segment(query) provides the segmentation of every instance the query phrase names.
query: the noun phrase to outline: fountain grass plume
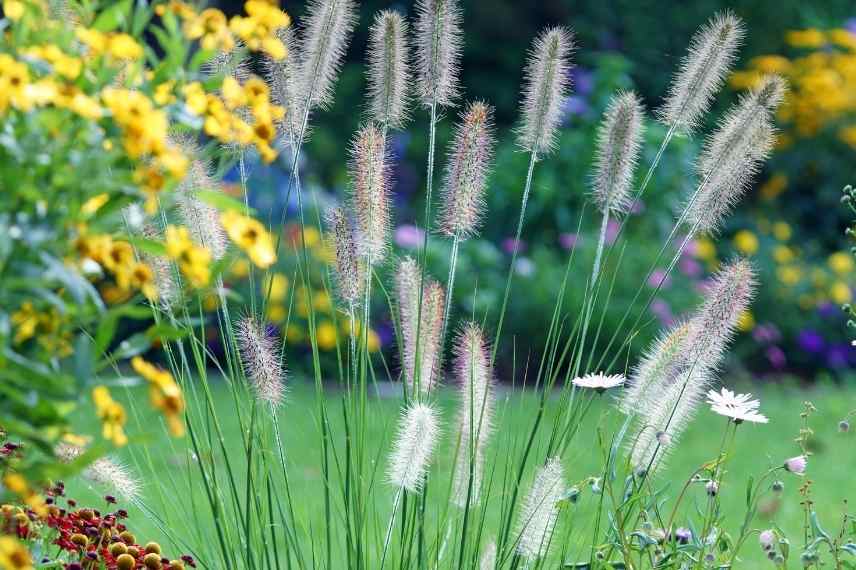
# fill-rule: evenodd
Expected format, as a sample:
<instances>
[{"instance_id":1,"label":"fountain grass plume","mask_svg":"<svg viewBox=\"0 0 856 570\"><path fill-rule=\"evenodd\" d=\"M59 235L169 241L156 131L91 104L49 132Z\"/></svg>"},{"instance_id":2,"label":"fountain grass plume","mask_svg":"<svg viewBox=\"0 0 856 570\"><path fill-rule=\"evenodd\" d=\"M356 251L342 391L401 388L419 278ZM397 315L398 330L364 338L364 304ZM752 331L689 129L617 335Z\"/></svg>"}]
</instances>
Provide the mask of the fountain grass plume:
<instances>
[{"instance_id":1,"label":"fountain grass plume","mask_svg":"<svg viewBox=\"0 0 856 570\"><path fill-rule=\"evenodd\" d=\"M638 96L633 92L619 92L611 98L598 131L595 160L595 169L592 182L594 200L601 212L618 215L627 213L632 205L631 192L634 172L642 142L644 109Z\"/></svg>"},{"instance_id":2,"label":"fountain grass plume","mask_svg":"<svg viewBox=\"0 0 856 570\"><path fill-rule=\"evenodd\" d=\"M672 79L665 102L657 113L660 120L678 133L687 135L692 133L699 125L704 114L708 109L715 95L720 88L734 63L745 33L743 22L729 10L715 15L695 33L691 40L688 52L682 60L678 71Z\"/></svg>"},{"instance_id":3,"label":"fountain grass plume","mask_svg":"<svg viewBox=\"0 0 856 570\"><path fill-rule=\"evenodd\" d=\"M405 257L400 261L396 277L396 290L401 330L404 377L410 392L426 393L433 389L440 378L442 362L442 320L445 294L441 285L432 279L426 278L423 282L421 269L415 260L410 257ZM424 288L420 296L420 287L424 282Z\"/></svg>"},{"instance_id":4,"label":"fountain grass plume","mask_svg":"<svg viewBox=\"0 0 856 570\"><path fill-rule=\"evenodd\" d=\"M141 483L139 478L133 474L129 467L116 459L106 456L97 458L84 468L81 474L84 479L101 489L118 496L128 502L134 503L140 498L141 490ZM70 463L81 457L86 450L84 445L62 441L55 446L54 451L57 458L64 463Z\"/></svg>"},{"instance_id":5,"label":"fountain grass plume","mask_svg":"<svg viewBox=\"0 0 856 570\"><path fill-rule=\"evenodd\" d=\"M523 503L519 518L519 539L517 543L517 553L530 564L535 561L547 555L553 536L559 513L558 503L563 499L565 492L565 486L563 468L559 457L550 457L544 466L540 467L529 491Z\"/></svg>"},{"instance_id":6,"label":"fountain grass plume","mask_svg":"<svg viewBox=\"0 0 856 570\"><path fill-rule=\"evenodd\" d=\"M338 297L350 312L358 305L364 282L363 273L358 254L353 226L343 208L331 208L326 214L325 219L328 230L329 241L335 254L333 269L335 288Z\"/></svg>"},{"instance_id":7,"label":"fountain grass plume","mask_svg":"<svg viewBox=\"0 0 856 570\"><path fill-rule=\"evenodd\" d=\"M458 413L458 450L454 467L452 501L456 506L463 508L470 504L476 504L480 500L483 475L484 452L492 430L493 394L493 376L489 352L482 329L474 321L464 324L456 340L454 366L456 376L460 386L460 409Z\"/></svg>"},{"instance_id":8,"label":"fountain grass plume","mask_svg":"<svg viewBox=\"0 0 856 570\"><path fill-rule=\"evenodd\" d=\"M686 322L680 322L658 337L650 348L646 350L639 363L634 369L626 388L618 401L618 407L625 415L633 415L646 408L648 399L656 397L656 389L653 388L659 380L666 376L674 366L684 346L684 341L688 333L688 326Z\"/></svg>"},{"instance_id":9,"label":"fountain grass plume","mask_svg":"<svg viewBox=\"0 0 856 570\"><path fill-rule=\"evenodd\" d=\"M786 90L784 81L776 75L764 80L756 89L745 95L728 111L715 130L707 139L698 161L697 170L702 182L687 204L684 216L687 223L698 232L715 232L732 208L740 199L772 149L775 139L775 130L772 123L773 114L781 101Z\"/></svg>"},{"instance_id":10,"label":"fountain grass plume","mask_svg":"<svg viewBox=\"0 0 856 570\"><path fill-rule=\"evenodd\" d=\"M386 128L401 129L408 120L408 105L407 96L410 78L409 60L409 48L407 39L408 27L404 18L395 10L384 10L377 14L369 32L369 41L367 57L368 109L371 118Z\"/></svg>"},{"instance_id":11,"label":"fountain grass plume","mask_svg":"<svg viewBox=\"0 0 856 570\"><path fill-rule=\"evenodd\" d=\"M141 256L143 261L151 268L154 282L158 296L158 303L161 309L167 310L180 298L180 288L176 282L171 261L163 255L157 255L142 251ZM142 236L147 239L157 241L163 239L160 230L151 223L145 223L141 230Z\"/></svg>"},{"instance_id":12,"label":"fountain grass plume","mask_svg":"<svg viewBox=\"0 0 856 570\"><path fill-rule=\"evenodd\" d=\"M556 148L558 127L562 117L562 108L571 86L570 71L572 67L570 58L574 48L573 33L562 27L553 27L542 31L532 44L524 73L524 83L521 107L521 122L517 130L518 144L527 151L541 155L548 154Z\"/></svg>"},{"instance_id":13,"label":"fountain grass plume","mask_svg":"<svg viewBox=\"0 0 856 570\"><path fill-rule=\"evenodd\" d=\"M388 474L388 481L397 488L413 493L419 493L425 481L439 433L439 416L432 406L422 403L414 403L402 413L389 463Z\"/></svg>"},{"instance_id":14,"label":"fountain grass plume","mask_svg":"<svg viewBox=\"0 0 856 570\"><path fill-rule=\"evenodd\" d=\"M286 113L280 125L282 142L295 150L300 136L304 137L300 142L308 137L309 131L308 117L306 113L305 101L301 99L300 66L301 56L295 31L291 26L277 30L277 36L286 48L288 52L288 57L278 60L268 57L263 58L264 73L268 84L272 102L285 108ZM306 125L302 124L306 118Z\"/></svg>"},{"instance_id":15,"label":"fountain grass plume","mask_svg":"<svg viewBox=\"0 0 856 570\"><path fill-rule=\"evenodd\" d=\"M357 22L356 3L352 0L310 0L307 4L307 14L300 29L298 41L299 89L299 100L309 109L317 108L326 109L332 104L335 84L339 74L350 36Z\"/></svg>"},{"instance_id":16,"label":"fountain grass plume","mask_svg":"<svg viewBox=\"0 0 856 570\"><path fill-rule=\"evenodd\" d=\"M386 143L382 133L375 124L367 124L358 131L353 139L349 172L351 181L351 205L356 213L357 227L357 247L359 255L366 260L369 272L371 266L380 262L388 252L390 216L389 193L390 179L386 151Z\"/></svg>"},{"instance_id":17,"label":"fountain grass plume","mask_svg":"<svg viewBox=\"0 0 856 570\"><path fill-rule=\"evenodd\" d=\"M251 316L244 316L236 324L235 335L238 341L242 365L255 395L258 400L274 408L281 404L284 395L285 373L281 365L280 348L276 337L266 324Z\"/></svg>"},{"instance_id":18,"label":"fountain grass plume","mask_svg":"<svg viewBox=\"0 0 856 570\"><path fill-rule=\"evenodd\" d=\"M439 227L441 232L451 237L467 239L478 234L480 224L484 216L487 181L491 165L495 137L493 131L493 108L480 100L468 105L461 115L461 122L456 126L454 138L450 146L450 155L443 190L442 206L439 215Z\"/></svg>"},{"instance_id":19,"label":"fountain grass plume","mask_svg":"<svg viewBox=\"0 0 856 570\"><path fill-rule=\"evenodd\" d=\"M423 107L430 108L437 106L445 107L452 106L459 92L459 70L463 39L463 32L461 28L461 11L457 0L417 0L416 7L415 41L415 60L417 95L420 103Z\"/></svg>"}]
</instances>

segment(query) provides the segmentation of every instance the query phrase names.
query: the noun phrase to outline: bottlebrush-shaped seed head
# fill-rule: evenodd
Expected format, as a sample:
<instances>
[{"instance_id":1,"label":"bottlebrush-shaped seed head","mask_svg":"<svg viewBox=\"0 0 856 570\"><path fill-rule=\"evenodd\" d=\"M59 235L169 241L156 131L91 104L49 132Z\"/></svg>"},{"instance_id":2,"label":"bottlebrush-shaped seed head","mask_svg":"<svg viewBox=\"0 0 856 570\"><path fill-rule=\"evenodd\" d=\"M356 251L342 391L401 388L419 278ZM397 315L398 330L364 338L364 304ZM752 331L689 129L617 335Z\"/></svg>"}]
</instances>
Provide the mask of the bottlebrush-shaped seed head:
<instances>
[{"instance_id":1,"label":"bottlebrush-shaped seed head","mask_svg":"<svg viewBox=\"0 0 856 570\"><path fill-rule=\"evenodd\" d=\"M631 463L637 473L651 473L672 453L682 434L693 418L699 406L704 400L704 396L712 381L711 373L700 364L683 371L671 378L669 382L659 382L656 387L656 397L647 399L641 408L636 423L637 427L636 435L631 441Z\"/></svg>"},{"instance_id":2,"label":"bottlebrush-shaped seed head","mask_svg":"<svg viewBox=\"0 0 856 570\"><path fill-rule=\"evenodd\" d=\"M424 483L428 471L439 432L439 422L437 412L429 405L421 403L415 403L405 410L401 418L392 453L390 459L388 474L389 481L396 487L412 493L419 493Z\"/></svg>"},{"instance_id":3,"label":"bottlebrush-shaped seed head","mask_svg":"<svg viewBox=\"0 0 856 570\"><path fill-rule=\"evenodd\" d=\"M236 326L236 334L240 350L241 359L246 376L250 382L257 399L272 406L277 406L282 402L284 391L284 371L281 365L281 354L276 337L263 323L251 316L245 316L239 320Z\"/></svg>"},{"instance_id":4,"label":"bottlebrush-shaped seed head","mask_svg":"<svg viewBox=\"0 0 856 570\"><path fill-rule=\"evenodd\" d=\"M351 182L352 204L357 216L358 244L358 252L371 266L382 260L386 254L389 246L388 237L390 219L389 200L389 175L384 136L375 124L368 124L360 129L355 136L351 150L350 172Z\"/></svg>"},{"instance_id":5,"label":"bottlebrush-shaped seed head","mask_svg":"<svg viewBox=\"0 0 856 570\"><path fill-rule=\"evenodd\" d=\"M562 116L562 107L570 89L570 71L572 67L570 58L574 48L572 32L562 27L553 27L545 30L535 39L529 53L529 58L526 64L521 109L522 120L517 132L518 144L526 150L544 155L555 149L557 142L557 132Z\"/></svg>"},{"instance_id":6,"label":"bottlebrush-shaped seed head","mask_svg":"<svg viewBox=\"0 0 856 570\"><path fill-rule=\"evenodd\" d=\"M307 5L307 15L301 30L298 45L300 72L299 76L300 84L299 98L303 105L313 108L326 108L333 103L334 89L351 34L357 22L356 7L354 0L310 0Z\"/></svg>"},{"instance_id":7,"label":"bottlebrush-shaped seed head","mask_svg":"<svg viewBox=\"0 0 856 570\"><path fill-rule=\"evenodd\" d=\"M155 285L158 295L158 301L162 309L168 309L179 297L179 288L176 283L173 272L173 268L170 260L163 256L142 252L142 260L151 268ZM162 240L161 232L151 223L145 223L142 228L141 232L144 238L156 241Z\"/></svg>"},{"instance_id":8,"label":"bottlebrush-shaped seed head","mask_svg":"<svg viewBox=\"0 0 856 570\"><path fill-rule=\"evenodd\" d=\"M248 60L246 48L242 42L238 41L232 49L227 51L219 51L201 67L204 74L209 78L216 77L232 77L242 84L250 77L251 73L250 64Z\"/></svg>"},{"instance_id":9,"label":"bottlebrush-shaped seed head","mask_svg":"<svg viewBox=\"0 0 856 570\"><path fill-rule=\"evenodd\" d=\"M435 104L444 107L451 106L458 94L459 82L458 76L463 39L461 27L461 12L457 0L416 0L415 49L416 80L419 100L424 107L430 107Z\"/></svg>"},{"instance_id":10,"label":"bottlebrush-shaped seed head","mask_svg":"<svg viewBox=\"0 0 856 570\"><path fill-rule=\"evenodd\" d=\"M558 504L563 498L565 491L565 486L562 463L558 457L552 457L538 471L534 481L521 509L519 521L519 539L516 552L529 563L545 556L548 552L552 539L559 512Z\"/></svg>"},{"instance_id":11,"label":"bottlebrush-shaped seed head","mask_svg":"<svg viewBox=\"0 0 856 570\"><path fill-rule=\"evenodd\" d=\"M421 306L419 293L422 275L419 265L411 257L406 257L400 262L396 279L396 283L403 350L403 371L409 390L422 393L426 393L433 389L441 375L442 333L445 293L441 285L431 278L426 277L424 291L421 297Z\"/></svg>"},{"instance_id":12,"label":"bottlebrush-shaped seed head","mask_svg":"<svg viewBox=\"0 0 856 570\"><path fill-rule=\"evenodd\" d=\"M333 208L327 212L326 223L335 254L335 261L333 269L335 285L338 296L348 310L352 310L359 303L363 288L363 282L364 278L358 255L354 232L351 222L342 208Z\"/></svg>"},{"instance_id":13,"label":"bottlebrush-shaped seed head","mask_svg":"<svg viewBox=\"0 0 856 570\"><path fill-rule=\"evenodd\" d=\"M465 239L477 235L486 205L484 198L493 154L494 139L492 119L493 108L482 102L473 102L463 113L452 144L443 192L443 204L439 213L441 231L450 236Z\"/></svg>"},{"instance_id":14,"label":"bottlebrush-shaped seed head","mask_svg":"<svg viewBox=\"0 0 856 570\"><path fill-rule=\"evenodd\" d=\"M739 258L726 265L715 274L710 283L701 306L690 319L683 357L688 367L700 362L709 368L715 368L733 337L740 317L748 308L752 300L756 286L755 272L750 262L745 259Z\"/></svg>"},{"instance_id":15,"label":"bottlebrush-shaped seed head","mask_svg":"<svg viewBox=\"0 0 856 570\"><path fill-rule=\"evenodd\" d=\"M367 59L367 71L369 107L369 114L374 121L394 129L400 129L406 122L408 117L407 100L408 84L410 80L408 62L407 23L397 11L385 10L377 14L369 33L369 43Z\"/></svg>"},{"instance_id":16,"label":"bottlebrush-shaped seed head","mask_svg":"<svg viewBox=\"0 0 856 570\"><path fill-rule=\"evenodd\" d=\"M593 195L596 203L601 211L622 214L628 212L632 205L631 193L634 170L637 162L642 140L644 110L638 96L633 92L622 92L615 95L610 101L598 131L595 172L593 178Z\"/></svg>"},{"instance_id":17,"label":"bottlebrush-shaped seed head","mask_svg":"<svg viewBox=\"0 0 856 570\"><path fill-rule=\"evenodd\" d=\"M483 332L477 324L471 322L464 325L455 342L455 373L460 386L461 407L458 416L458 449L454 472L452 502L457 506L463 508L469 503L474 504L480 500L485 449L491 432L491 426L493 403L493 380L489 354Z\"/></svg>"},{"instance_id":18,"label":"bottlebrush-shaped seed head","mask_svg":"<svg viewBox=\"0 0 856 570\"><path fill-rule=\"evenodd\" d=\"M647 408L649 402L658 397L659 385L671 372L680 358L684 347L684 341L688 332L688 325L684 323L679 323L670 330L664 333L647 349L640 362L635 368L626 389L618 403L620 410L625 414L629 415L639 413Z\"/></svg>"},{"instance_id":19,"label":"bottlebrush-shaped seed head","mask_svg":"<svg viewBox=\"0 0 856 570\"><path fill-rule=\"evenodd\" d=\"M208 248L215 260L223 259L228 246L228 240L224 229L220 221L220 213L215 207L201 200L198 195L200 191L216 191L221 189L220 184L214 180L210 173L211 169L210 163L202 158L202 152L195 140L188 136L170 136L171 143L181 149L184 154L191 159L185 176L178 186L177 191L179 211L194 240L198 244Z\"/></svg>"},{"instance_id":20,"label":"bottlebrush-shaped seed head","mask_svg":"<svg viewBox=\"0 0 856 570\"><path fill-rule=\"evenodd\" d=\"M726 11L716 15L698 30L691 40L687 55L683 58L678 71L673 78L665 102L658 112L659 119L668 126L673 126L678 133L689 134L696 129L734 63L744 35L744 26L742 21L731 12Z\"/></svg>"},{"instance_id":21,"label":"bottlebrush-shaped seed head","mask_svg":"<svg viewBox=\"0 0 856 570\"><path fill-rule=\"evenodd\" d=\"M85 468L82 473L83 478L98 487L109 492L117 495L127 502L134 502L140 497L141 485L139 478L135 476L127 466L119 461L110 457L100 457ZM56 456L61 462L69 463L77 459L85 452L85 448L80 445L63 441L56 445L54 452Z\"/></svg>"},{"instance_id":22,"label":"bottlebrush-shaped seed head","mask_svg":"<svg viewBox=\"0 0 856 570\"><path fill-rule=\"evenodd\" d=\"M287 109L281 125L283 133L283 142L294 149L302 131L304 141L308 136L308 117L305 117L306 111L305 101L301 97L301 56L300 49L297 45L297 38L293 27L288 27L277 30L277 36L286 48L288 53L287 57L278 60L268 57L263 58L263 66L267 82L270 88L270 95L272 102ZM307 119L304 127L304 118Z\"/></svg>"},{"instance_id":23,"label":"bottlebrush-shaped seed head","mask_svg":"<svg viewBox=\"0 0 856 570\"><path fill-rule=\"evenodd\" d=\"M481 556L479 568L481 570L494 570L496 565L496 560L497 550L495 541L490 541L485 548Z\"/></svg>"}]
</instances>

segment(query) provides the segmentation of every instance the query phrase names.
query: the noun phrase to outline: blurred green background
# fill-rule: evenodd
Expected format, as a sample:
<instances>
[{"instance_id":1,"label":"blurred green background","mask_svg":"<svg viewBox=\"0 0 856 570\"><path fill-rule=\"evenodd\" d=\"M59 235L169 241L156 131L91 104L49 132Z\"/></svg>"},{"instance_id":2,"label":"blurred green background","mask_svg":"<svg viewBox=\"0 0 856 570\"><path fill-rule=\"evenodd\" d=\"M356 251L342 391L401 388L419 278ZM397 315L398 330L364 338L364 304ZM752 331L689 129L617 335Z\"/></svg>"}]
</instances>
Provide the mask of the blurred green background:
<instances>
[{"instance_id":1,"label":"blurred green background","mask_svg":"<svg viewBox=\"0 0 856 570\"><path fill-rule=\"evenodd\" d=\"M639 208L612 249L606 275L612 280L618 257L623 257L597 349L602 352L662 246L684 195L694 187L692 160L717 118L761 73L780 72L791 82L791 92L779 114L780 139L773 156L719 236L692 242L647 309L636 303L642 326L631 345L630 363L662 326L667 326L697 303L705 281L721 261L738 253L751 256L759 269L761 286L751 313L745 315L729 368L733 373L773 379L788 374L809 382L821 374L841 379L856 365L856 355L841 307L854 295L854 259L844 234L849 219L840 204L841 188L856 177L856 6L845 0L816 2L782 1L613 2L600 0L580 2L464 2L463 100L484 99L495 106L498 135L497 158L489 189L489 213L481 238L468 241L462 248L456 291L456 313L495 323L511 251L528 157L516 150L513 137L523 67L530 40L546 25L563 24L573 28L577 41L572 95L566 103L560 151L538 164L517 264L514 290L502 339L501 378L511 376L514 363L537 358L570 252L576 251L566 309L572 317L578 309L599 221L587 199L596 125L608 99L616 89L637 89L650 112L656 109L694 31L718 10L729 8L745 20L748 32L739 62L699 134L672 142ZM364 63L369 23L377 9L393 8L412 17L412 3L367 1L360 4L360 19L338 84L335 106L312 117L313 135L301 159L301 177L320 209L342 198L347 186L346 160L349 139L364 119ZM409 128L390 137L394 160L394 239L398 255L421 243L428 114L415 108ZM283 326L293 368L308 365L301 289L291 298L294 266L285 255L269 319ZM260 211L290 207L282 203L290 164L286 155L272 167L253 166L251 183L252 199ZM344 331L322 292L319 274L315 308L326 314L319 323L319 344L327 351L326 366L335 366L334 339ZM392 325L386 311L377 311L372 344L387 355L390 369L397 369ZM650 119L637 177L642 178L666 130ZM434 239L429 264L434 276L445 278L449 243ZM438 170L443 167L456 109L439 122ZM672 246L643 290L643 300L652 294L673 251ZM302 1L284 5L299 25L306 6ZM239 1L219 4L230 13L239 11ZM314 250L322 261L328 256L320 239ZM389 276L394 268L390 262L381 270ZM291 236L296 227L282 229Z\"/></svg>"}]
</instances>

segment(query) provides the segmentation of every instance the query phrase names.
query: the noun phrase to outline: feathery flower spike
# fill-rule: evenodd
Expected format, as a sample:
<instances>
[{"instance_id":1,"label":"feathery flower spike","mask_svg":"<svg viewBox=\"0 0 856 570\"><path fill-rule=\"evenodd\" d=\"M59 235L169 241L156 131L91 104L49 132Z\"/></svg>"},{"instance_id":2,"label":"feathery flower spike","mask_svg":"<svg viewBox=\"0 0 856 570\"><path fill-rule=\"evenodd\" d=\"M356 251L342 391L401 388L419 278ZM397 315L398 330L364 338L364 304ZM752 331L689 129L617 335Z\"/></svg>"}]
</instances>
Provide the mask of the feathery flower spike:
<instances>
[{"instance_id":1,"label":"feathery flower spike","mask_svg":"<svg viewBox=\"0 0 856 570\"><path fill-rule=\"evenodd\" d=\"M419 390L424 393L431 391L440 377L442 320L445 294L441 285L432 279L426 279L422 300L421 311L419 304L419 289L422 279L421 268L411 257L406 257L401 261L396 277L396 283L403 348L403 364L405 380L410 390L414 389L418 380ZM419 360L417 364L417 353Z\"/></svg>"},{"instance_id":2,"label":"feathery flower spike","mask_svg":"<svg viewBox=\"0 0 856 570\"><path fill-rule=\"evenodd\" d=\"M682 60L678 71L673 78L664 104L658 111L658 117L666 125L674 128L678 133L689 134L696 129L734 63L745 32L743 22L729 10L716 15L698 30L691 40L688 52Z\"/></svg>"},{"instance_id":3,"label":"feathery flower spike","mask_svg":"<svg viewBox=\"0 0 856 570\"><path fill-rule=\"evenodd\" d=\"M350 221L342 208L334 208L327 211L326 222L335 254L334 273L336 288L339 297L349 310L359 303L364 285L364 280L357 252L357 248L353 229Z\"/></svg>"},{"instance_id":4,"label":"feathery flower spike","mask_svg":"<svg viewBox=\"0 0 856 570\"><path fill-rule=\"evenodd\" d=\"M117 495L127 502L134 502L140 497L141 485L139 480L126 465L110 457L99 457L82 471L83 478L95 485ZM55 447L55 454L62 462L69 463L81 456L86 449L83 445L62 441Z\"/></svg>"},{"instance_id":5,"label":"feathery flower spike","mask_svg":"<svg viewBox=\"0 0 856 570\"><path fill-rule=\"evenodd\" d=\"M526 150L541 155L547 154L556 148L557 141L557 130L562 117L562 106L570 90L570 71L572 67L570 57L574 48L572 32L562 27L555 27L544 30L533 42L526 65L521 108L522 121L517 130L518 144Z\"/></svg>"},{"instance_id":6,"label":"feathery flower spike","mask_svg":"<svg viewBox=\"0 0 856 570\"><path fill-rule=\"evenodd\" d=\"M425 107L430 107L436 104L443 107L451 106L458 93L458 83L459 63L463 40L463 34L461 28L461 12L457 0L417 0L415 34L417 86L420 103Z\"/></svg>"},{"instance_id":7,"label":"feathery flower spike","mask_svg":"<svg viewBox=\"0 0 856 570\"><path fill-rule=\"evenodd\" d=\"M397 11L385 10L377 14L369 32L369 43L367 59L367 72L369 107L369 113L374 121L393 129L401 128L407 120L407 94L409 80L407 30L407 23Z\"/></svg>"},{"instance_id":8,"label":"feathery flower spike","mask_svg":"<svg viewBox=\"0 0 856 570\"><path fill-rule=\"evenodd\" d=\"M361 128L357 133L352 144L350 167L352 202L357 217L358 241L358 253L367 260L368 265L373 265L381 261L388 251L388 233L390 220L389 201L389 172L383 135L375 125L370 124Z\"/></svg>"},{"instance_id":9,"label":"feathery flower spike","mask_svg":"<svg viewBox=\"0 0 856 570\"><path fill-rule=\"evenodd\" d=\"M300 67L301 56L297 43L297 39L293 27L286 27L277 31L277 36L286 48L289 55L285 58L277 60L266 56L263 61L265 76L270 87L271 101L287 110L281 126L283 130L284 143L294 148L300 135L301 129L307 131L303 133L304 140L308 135L308 124L304 127L303 123L306 110L305 103L301 98Z\"/></svg>"},{"instance_id":10,"label":"feathery flower spike","mask_svg":"<svg viewBox=\"0 0 856 570\"><path fill-rule=\"evenodd\" d=\"M273 333L269 331L265 324L250 316L245 316L239 320L236 326L236 334L240 350L241 359L245 372L258 399L274 407L279 405L282 401L284 389L284 372L280 363L280 352L277 340Z\"/></svg>"},{"instance_id":11,"label":"feathery flower spike","mask_svg":"<svg viewBox=\"0 0 856 570\"><path fill-rule=\"evenodd\" d=\"M429 468L439 429L437 412L430 405L419 403L412 405L403 413L391 456L388 475L389 481L398 488L404 489L412 493L420 492Z\"/></svg>"},{"instance_id":12,"label":"feathery flower spike","mask_svg":"<svg viewBox=\"0 0 856 570\"><path fill-rule=\"evenodd\" d=\"M350 35L357 22L355 1L351 0L310 0L307 5L307 15L298 40L299 66L299 98L303 105L313 108L326 108L333 102L333 91L347 47Z\"/></svg>"},{"instance_id":13,"label":"feathery flower spike","mask_svg":"<svg viewBox=\"0 0 856 570\"><path fill-rule=\"evenodd\" d=\"M441 231L451 237L466 239L477 234L479 226L484 214L485 202L484 196L487 184L487 179L493 154L493 142L492 107L482 102L478 101L469 105L463 113L451 146L450 158L443 191L443 204L439 215Z\"/></svg>"},{"instance_id":14,"label":"feathery flower spike","mask_svg":"<svg viewBox=\"0 0 856 570\"><path fill-rule=\"evenodd\" d=\"M625 214L632 205L630 194L633 178L633 172L637 162L643 133L643 121L644 111L640 100L634 92L621 92L612 97L609 103L598 131L596 156L595 160L596 166L593 178L593 196L601 212L609 211L616 214Z\"/></svg>"},{"instance_id":15,"label":"feathery flower spike","mask_svg":"<svg viewBox=\"0 0 856 570\"><path fill-rule=\"evenodd\" d=\"M529 493L526 497L520 514L519 527L520 538L517 547L517 553L528 562L532 562L547 555L553 536L553 532L559 515L558 504L563 497L565 490L562 465L559 457L552 457L538 471Z\"/></svg>"},{"instance_id":16,"label":"feathery flower spike","mask_svg":"<svg viewBox=\"0 0 856 570\"><path fill-rule=\"evenodd\" d=\"M455 372L460 383L461 407L458 416L458 452L455 464L452 502L457 506L463 508L467 505L468 497L471 505L477 503L480 498L483 473L484 452L491 432L491 426L493 402L492 387L493 381L489 355L483 332L477 324L471 322L464 325L458 336L455 346Z\"/></svg>"},{"instance_id":17,"label":"feathery flower spike","mask_svg":"<svg viewBox=\"0 0 856 570\"><path fill-rule=\"evenodd\" d=\"M619 402L619 409L626 415L637 414L651 408L651 398L656 398L657 391L654 387L674 368L683 347L683 342L688 332L688 327L686 323L679 323L670 330L662 334L644 354L640 362L634 369L629 381L629 386L624 392Z\"/></svg>"}]
</instances>

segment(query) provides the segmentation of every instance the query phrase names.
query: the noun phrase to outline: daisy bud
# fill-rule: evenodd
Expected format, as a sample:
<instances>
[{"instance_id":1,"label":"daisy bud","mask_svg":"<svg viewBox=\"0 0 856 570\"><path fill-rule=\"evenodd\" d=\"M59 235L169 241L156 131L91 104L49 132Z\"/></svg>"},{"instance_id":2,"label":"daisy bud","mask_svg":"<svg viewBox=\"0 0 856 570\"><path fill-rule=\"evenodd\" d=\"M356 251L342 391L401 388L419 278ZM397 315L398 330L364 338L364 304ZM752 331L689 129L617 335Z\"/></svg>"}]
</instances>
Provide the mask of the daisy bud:
<instances>
[{"instance_id":1,"label":"daisy bud","mask_svg":"<svg viewBox=\"0 0 856 570\"><path fill-rule=\"evenodd\" d=\"M850 424L848 420L844 419L839 422L838 426L839 432L844 433L846 433L850 431Z\"/></svg>"},{"instance_id":2,"label":"daisy bud","mask_svg":"<svg viewBox=\"0 0 856 570\"><path fill-rule=\"evenodd\" d=\"M775 542L775 534L772 529L768 529L761 532L759 536L759 542L762 548L766 551L773 549Z\"/></svg>"},{"instance_id":3,"label":"daisy bud","mask_svg":"<svg viewBox=\"0 0 856 570\"><path fill-rule=\"evenodd\" d=\"M771 487L772 491L776 493L780 493L782 492L784 488L784 484L782 481L778 480L772 483Z\"/></svg>"},{"instance_id":4,"label":"daisy bud","mask_svg":"<svg viewBox=\"0 0 856 570\"><path fill-rule=\"evenodd\" d=\"M707 482L705 486L706 493L711 497L715 497L718 493L719 489L719 484L715 481L712 480Z\"/></svg>"},{"instance_id":5,"label":"daisy bud","mask_svg":"<svg viewBox=\"0 0 856 570\"><path fill-rule=\"evenodd\" d=\"M803 475L805 472L807 464L807 459L805 455L800 455L786 460L784 463L784 468L789 472L798 475Z\"/></svg>"}]
</instances>

